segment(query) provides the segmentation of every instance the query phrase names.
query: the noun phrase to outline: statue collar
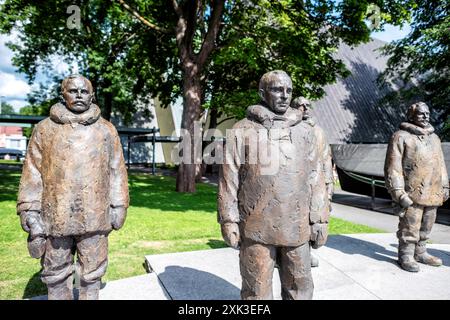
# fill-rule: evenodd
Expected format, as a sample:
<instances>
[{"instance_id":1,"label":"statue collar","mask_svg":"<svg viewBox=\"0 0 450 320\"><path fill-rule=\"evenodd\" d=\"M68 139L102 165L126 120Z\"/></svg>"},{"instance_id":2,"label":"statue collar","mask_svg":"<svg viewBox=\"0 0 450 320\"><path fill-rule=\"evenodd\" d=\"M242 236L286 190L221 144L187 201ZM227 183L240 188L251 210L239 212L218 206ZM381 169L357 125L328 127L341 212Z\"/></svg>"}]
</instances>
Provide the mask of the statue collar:
<instances>
[{"instance_id":1,"label":"statue collar","mask_svg":"<svg viewBox=\"0 0 450 320\"><path fill-rule=\"evenodd\" d=\"M412 134L419 135L429 135L433 133L435 131L434 130L433 126L430 125L425 128L420 127L412 123L406 122L402 122L399 129L404 130Z\"/></svg>"},{"instance_id":2,"label":"statue collar","mask_svg":"<svg viewBox=\"0 0 450 320\"><path fill-rule=\"evenodd\" d=\"M51 107L50 112L50 118L55 122L61 124L76 124L89 125L95 123L99 119L101 114L100 109L97 105L91 104L90 108L86 111L80 114L73 113L69 110L61 103L57 103Z\"/></svg>"},{"instance_id":3,"label":"statue collar","mask_svg":"<svg viewBox=\"0 0 450 320\"><path fill-rule=\"evenodd\" d=\"M275 113L263 105L253 105L249 107L248 106L246 114L248 119L256 122L262 124L265 128L269 129L276 128L287 128L295 125L302 121L301 117L297 116L297 109L288 108L285 114L279 115Z\"/></svg>"}]
</instances>

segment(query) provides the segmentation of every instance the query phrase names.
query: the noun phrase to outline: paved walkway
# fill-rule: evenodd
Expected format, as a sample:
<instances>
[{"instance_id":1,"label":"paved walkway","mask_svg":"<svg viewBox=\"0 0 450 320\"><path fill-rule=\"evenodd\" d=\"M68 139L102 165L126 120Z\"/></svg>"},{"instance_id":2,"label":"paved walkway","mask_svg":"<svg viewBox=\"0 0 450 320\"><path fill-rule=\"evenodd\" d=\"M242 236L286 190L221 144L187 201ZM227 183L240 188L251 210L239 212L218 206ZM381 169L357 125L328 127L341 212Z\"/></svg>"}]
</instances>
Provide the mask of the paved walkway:
<instances>
[{"instance_id":1,"label":"paved walkway","mask_svg":"<svg viewBox=\"0 0 450 320\"><path fill-rule=\"evenodd\" d=\"M399 217L391 213L375 211L360 208L341 204L333 202L332 206L333 210L331 214L332 216L356 223L365 225L379 229L384 231L393 233L397 231ZM430 237L431 243L450 244L450 226L438 223L434 224Z\"/></svg>"},{"instance_id":2,"label":"paved walkway","mask_svg":"<svg viewBox=\"0 0 450 320\"><path fill-rule=\"evenodd\" d=\"M450 299L450 245L430 244L430 252L442 258L445 265L438 268L422 265L420 273L410 273L400 269L397 263L397 242L394 234L359 234L331 236L326 246L314 251L320 262L319 267L312 270L315 286L314 299L325 300L417 299ZM238 251L229 248L181 253L146 256L148 264L156 274L169 295L173 300L186 299L202 300L207 299L239 299L241 280L239 272L239 264ZM280 285L279 278L275 272L273 279L275 299L280 299Z\"/></svg>"}]
</instances>

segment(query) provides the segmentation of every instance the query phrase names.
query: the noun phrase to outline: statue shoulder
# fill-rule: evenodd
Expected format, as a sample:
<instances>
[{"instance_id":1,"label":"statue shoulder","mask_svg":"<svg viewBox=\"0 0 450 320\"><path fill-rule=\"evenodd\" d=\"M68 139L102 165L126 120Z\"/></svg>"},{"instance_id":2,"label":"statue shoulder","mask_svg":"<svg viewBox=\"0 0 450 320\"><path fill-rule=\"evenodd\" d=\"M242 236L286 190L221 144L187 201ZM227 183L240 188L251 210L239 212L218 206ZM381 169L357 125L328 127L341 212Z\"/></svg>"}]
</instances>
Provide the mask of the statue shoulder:
<instances>
[{"instance_id":1,"label":"statue shoulder","mask_svg":"<svg viewBox=\"0 0 450 320\"><path fill-rule=\"evenodd\" d=\"M36 135L42 136L50 132L51 131L53 132L52 128L57 124L50 119L50 117L48 117L40 121L34 126L33 131L33 135L38 136Z\"/></svg>"},{"instance_id":2,"label":"statue shoulder","mask_svg":"<svg viewBox=\"0 0 450 320\"><path fill-rule=\"evenodd\" d=\"M100 117L97 122L99 126L101 126L105 132L112 136L118 136L118 132L116 127L109 121L108 121L102 117Z\"/></svg>"},{"instance_id":3,"label":"statue shoulder","mask_svg":"<svg viewBox=\"0 0 450 320\"><path fill-rule=\"evenodd\" d=\"M442 142L438 135L436 133L432 133L431 136L431 138L433 139L433 143L434 142L441 144Z\"/></svg>"},{"instance_id":4,"label":"statue shoulder","mask_svg":"<svg viewBox=\"0 0 450 320\"><path fill-rule=\"evenodd\" d=\"M404 143L404 141L410 138L411 138L412 134L405 130L401 129L393 133L390 139L389 143L392 144L400 143Z\"/></svg>"}]
</instances>

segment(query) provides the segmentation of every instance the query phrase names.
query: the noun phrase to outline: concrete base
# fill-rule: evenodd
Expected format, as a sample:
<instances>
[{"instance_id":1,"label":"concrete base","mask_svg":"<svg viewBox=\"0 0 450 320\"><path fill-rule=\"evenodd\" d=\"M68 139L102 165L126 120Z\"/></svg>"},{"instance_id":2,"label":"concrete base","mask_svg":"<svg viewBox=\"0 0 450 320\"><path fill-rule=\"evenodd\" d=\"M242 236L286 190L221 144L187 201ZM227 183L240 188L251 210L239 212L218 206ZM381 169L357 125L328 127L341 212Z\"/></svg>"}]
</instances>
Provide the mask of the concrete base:
<instances>
[{"instance_id":1,"label":"concrete base","mask_svg":"<svg viewBox=\"0 0 450 320\"><path fill-rule=\"evenodd\" d=\"M398 299L402 300L413 299L431 299L450 300L450 244L432 244L428 246L430 253L441 258L444 265L440 267L433 267L421 264L420 273L410 273L401 269L397 263L397 240L394 233L387 234L363 234L330 236L327 245L312 252L319 260L319 267L312 269L315 287L314 300L349 300ZM239 251L229 248L178 253L151 255L145 257L148 266L152 273L140 276L109 282L104 285L100 292L100 300L182 300L217 300L240 299L241 276L239 270ZM278 275L275 269L273 280L274 298L280 299L280 283ZM43 300L46 296L32 298Z\"/></svg>"},{"instance_id":2,"label":"concrete base","mask_svg":"<svg viewBox=\"0 0 450 320\"><path fill-rule=\"evenodd\" d=\"M440 267L433 267L421 264L421 271L417 273L410 273L400 269L397 263L397 240L394 234L359 234L330 236L327 245L313 252L318 258L320 263L318 268L312 268L315 286L314 299L322 300L385 299L450 299L450 245L431 244L429 252L441 258L445 264ZM240 299L241 278L239 271L239 259L237 250L227 248L189 252L146 256L147 265L155 272L172 300L185 299L199 300L208 299ZM275 271L273 281L274 297L280 300L280 284L278 275Z\"/></svg>"},{"instance_id":3,"label":"concrete base","mask_svg":"<svg viewBox=\"0 0 450 320\"><path fill-rule=\"evenodd\" d=\"M109 282L102 285L99 295L99 300L169 300L170 298L166 291L159 281L157 275L153 273L143 275ZM47 300L47 296L41 296L30 299L33 300ZM77 289L74 289L74 297L77 298L78 294Z\"/></svg>"}]
</instances>

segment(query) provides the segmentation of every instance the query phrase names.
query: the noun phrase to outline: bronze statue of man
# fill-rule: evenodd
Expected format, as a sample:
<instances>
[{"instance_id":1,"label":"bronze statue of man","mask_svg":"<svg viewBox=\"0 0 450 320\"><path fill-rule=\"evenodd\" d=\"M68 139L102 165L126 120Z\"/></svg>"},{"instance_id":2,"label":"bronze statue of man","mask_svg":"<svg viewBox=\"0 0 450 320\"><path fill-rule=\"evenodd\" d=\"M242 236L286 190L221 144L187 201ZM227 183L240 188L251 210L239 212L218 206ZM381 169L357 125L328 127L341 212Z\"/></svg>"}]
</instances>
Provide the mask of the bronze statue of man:
<instances>
[{"instance_id":1,"label":"bronze statue of man","mask_svg":"<svg viewBox=\"0 0 450 320\"><path fill-rule=\"evenodd\" d=\"M94 94L92 85L88 79L79 75L71 75L63 80L61 86L62 102L51 106L50 116L35 126L28 147L20 184L17 205L17 211L20 216L22 228L29 233L28 244L30 254L36 258L41 258L42 266L41 280L47 285L49 299L73 299L73 274L76 267L80 280L79 299L98 299L101 277L105 274L107 266L108 236L112 229L119 230L124 223L129 202L127 175L119 136L114 126L100 116L100 109L93 101ZM75 251L77 255L77 264L73 263Z\"/></svg>"},{"instance_id":2,"label":"bronze statue of man","mask_svg":"<svg viewBox=\"0 0 450 320\"><path fill-rule=\"evenodd\" d=\"M320 138L310 125L298 120L303 118L294 114L298 111L290 107L292 92L292 81L284 71L271 71L262 76L259 86L260 104L248 107L247 117L234 125L231 136L227 135L227 141L225 161L220 170L218 199L218 217L224 239L231 247L240 248L240 268L242 279L241 299L273 299L272 277L275 264L279 265L279 271L282 287L282 299L311 299L313 294L313 281L311 273L310 244L315 248L324 244L328 234L329 200L325 184L324 157L319 146ZM271 163L277 156L278 170L266 172L259 152L256 158L251 156L251 150L255 144L245 142L255 136L266 137L265 144L258 143L258 147L269 150ZM244 141L244 147L239 143Z\"/></svg>"},{"instance_id":3,"label":"bronze statue of man","mask_svg":"<svg viewBox=\"0 0 450 320\"><path fill-rule=\"evenodd\" d=\"M429 254L426 249L426 243L436 218L437 207L442 205L449 198L449 181L439 137L434 133L434 129L429 122L429 108L424 102L418 102L410 106L407 113L408 122L401 123L400 130L394 133L389 143L385 163L385 172L386 186L392 197L400 209L399 222L397 236L399 240L398 255L398 262L403 269L412 272L419 272L419 262L434 266L442 266L442 260Z\"/></svg>"}]
</instances>

